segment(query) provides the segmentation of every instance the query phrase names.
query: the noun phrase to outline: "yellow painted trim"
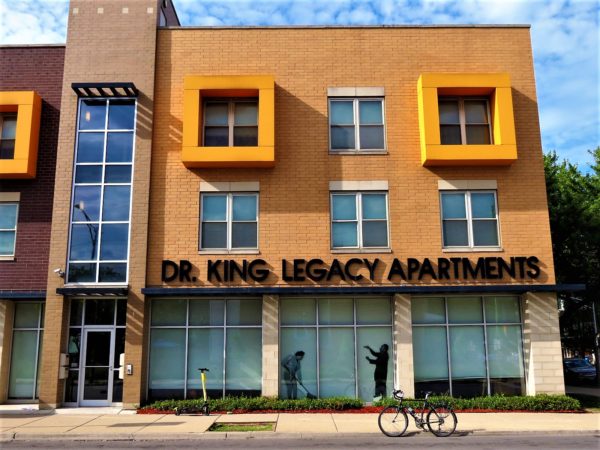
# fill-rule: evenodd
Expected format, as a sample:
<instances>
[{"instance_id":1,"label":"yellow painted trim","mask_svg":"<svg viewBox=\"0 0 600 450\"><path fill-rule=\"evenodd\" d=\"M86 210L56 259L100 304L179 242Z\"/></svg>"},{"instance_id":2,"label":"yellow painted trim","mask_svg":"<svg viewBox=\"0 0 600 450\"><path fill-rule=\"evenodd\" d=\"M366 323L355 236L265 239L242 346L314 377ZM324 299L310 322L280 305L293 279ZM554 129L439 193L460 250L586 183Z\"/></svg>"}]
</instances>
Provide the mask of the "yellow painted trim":
<instances>
[{"instance_id":1,"label":"yellow painted trim","mask_svg":"<svg viewBox=\"0 0 600 450\"><path fill-rule=\"evenodd\" d=\"M7 111L16 109L17 117L14 158L10 160L0 160L0 178L35 178L36 172L39 135L41 112L41 99L37 93L33 91L12 91L10 92L0 92L0 110Z\"/></svg>"},{"instance_id":2,"label":"yellow painted trim","mask_svg":"<svg viewBox=\"0 0 600 450\"><path fill-rule=\"evenodd\" d=\"M457 73L427 73L420 76L417 83L421 152L421 163L426 166L441 165L504 165L513 163L517 158L516 136L514 122L514 115L509 75L504 73L489 74ZM448 89L459 95L468 95L470 90L490 92L490 107L492 114L492 130L494 143L490 145L441 145L438 103L438 90Z\"/></svg>"},{"instance_id":3,"label":"yellow painted trim","mask_svg":"<svg viewBox=\"0 0 600 450\"><path fill-rule=\"evenodd\" d=\"M183 128L182 161L187 168L214 167L272 167L275 163L274 143L275 139L274 106L274 76L268 75L236 76L186 76L184 80L184 105ZM202 112L201 108L202 98L213 95L228 97L255 95L259 97L258 118L258 147L202 147Z\"/></svg>"}]
</instances>

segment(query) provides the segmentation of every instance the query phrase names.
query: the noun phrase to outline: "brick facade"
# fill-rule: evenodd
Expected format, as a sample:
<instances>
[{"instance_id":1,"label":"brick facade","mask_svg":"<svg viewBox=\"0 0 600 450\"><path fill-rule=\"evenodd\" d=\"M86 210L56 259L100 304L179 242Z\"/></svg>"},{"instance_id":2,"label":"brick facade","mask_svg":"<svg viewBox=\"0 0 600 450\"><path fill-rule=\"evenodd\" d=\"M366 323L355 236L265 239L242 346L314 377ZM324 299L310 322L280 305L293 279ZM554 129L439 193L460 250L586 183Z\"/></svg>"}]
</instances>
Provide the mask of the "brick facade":
<instances>
[{"instance_id":1,"label":"brick facade","mask_svg":"<svg viewBox=\"0 0 600 450\"><path fill-rule=\"evenodd\" d=\"M42 112L36 177L30 180L0 179L0 192L20 192L15 259L7 261L0 261L0 290L43 291L46 287L54 186L57 142L58 136L64 56L65 50L64 46L0 46L0 91L35 90L42 97Z\"/></svg>"},{"instance_id":2,"label":"brick facade","mask_svg":"<svg viewBox=\"0 0 600 450\"><path fill-rule=\"evenodd\" d=\"M263 284L284 285L280 264L282 258L322 258L327 264L336 257L343 261L355 256L382 259L376 282L389 285L383 273L395 258L463 257L536 255L540 259L542 274L534 283L553 284L554 276L530 38L528 27L462 27L334 28L171 29L158 31L155 114L151 190L150 246L148 256L148 286L161 285L161 260L187 259L195 265L197 283L172 281L169 286L190 285L210 287L205 272L208 259L244 259L239 255L202 255L198 253L200 181L260 181L259 257L267 261L275 274ZM511 78L519 160L506 167L425 167L421 166L417 98L417 79L422 72L509 73ZM181 162L184 76L197 75L241 75L272 74L275 79L276 165L271 169L187 169ZM342 254L331 252L329 182L341 180L387 180L389 187L390 253ZM438 180L496 180L502 252L462 253L442 251ZM388 155L333 155L328 153L328 110L327 89L331 87L384 87ZM497 283L514 282L506 277ZM425 278L423 283L439 283Z\"/></svg>"}]
</instances>

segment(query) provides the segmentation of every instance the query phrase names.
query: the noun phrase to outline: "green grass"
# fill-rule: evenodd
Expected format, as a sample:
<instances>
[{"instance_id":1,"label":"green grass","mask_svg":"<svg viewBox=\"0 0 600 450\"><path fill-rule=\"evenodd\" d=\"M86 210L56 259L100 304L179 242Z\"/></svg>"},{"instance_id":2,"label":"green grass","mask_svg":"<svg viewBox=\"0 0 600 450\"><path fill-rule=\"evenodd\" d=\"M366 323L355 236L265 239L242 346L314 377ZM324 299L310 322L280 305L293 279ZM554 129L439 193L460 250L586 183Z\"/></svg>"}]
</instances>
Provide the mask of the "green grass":
<instances>
[{"instance_id":1,"label":"green grass","mask_svg":"<svg viewBox=\"0 0 600 450\"><path fill-rule=\"evenodd\" d=\"M274 423L214 423L209 429L208 431L219 432L240 432L263 431L273 431Z\"/></svg>"}]
</instances>

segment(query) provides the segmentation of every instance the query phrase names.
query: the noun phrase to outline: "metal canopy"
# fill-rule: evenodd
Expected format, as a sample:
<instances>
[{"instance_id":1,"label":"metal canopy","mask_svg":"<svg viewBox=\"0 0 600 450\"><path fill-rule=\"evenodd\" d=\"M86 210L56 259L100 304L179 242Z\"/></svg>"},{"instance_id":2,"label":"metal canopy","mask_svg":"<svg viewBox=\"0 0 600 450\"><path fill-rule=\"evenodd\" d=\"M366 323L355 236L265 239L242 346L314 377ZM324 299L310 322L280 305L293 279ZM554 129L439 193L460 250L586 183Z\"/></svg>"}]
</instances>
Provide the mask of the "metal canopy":
<instances>
[{"instance_id":1,"label":"metal canopy","mask_svg":"<svg viewBox=\"0 0 600 450\"><path fill-rule=\"evenodd\" d=\"M127 296L128 292L128 287L66 287L64 288L57 288L55 293L65 296L95 296L120 297Z\"/></svg>"},{"instance_id":2,"label":"metal canopy","mask_svg":"<svg viewBox=\"0 0 600 450\"><path fill-rule=\"evenodd\" d=\"M120 98L137 97L139 92L133 82L112 82L108 83L92 82L86 83L72 83L72 88L79 97L92 98Z\"/></svg>"}]
</instances>

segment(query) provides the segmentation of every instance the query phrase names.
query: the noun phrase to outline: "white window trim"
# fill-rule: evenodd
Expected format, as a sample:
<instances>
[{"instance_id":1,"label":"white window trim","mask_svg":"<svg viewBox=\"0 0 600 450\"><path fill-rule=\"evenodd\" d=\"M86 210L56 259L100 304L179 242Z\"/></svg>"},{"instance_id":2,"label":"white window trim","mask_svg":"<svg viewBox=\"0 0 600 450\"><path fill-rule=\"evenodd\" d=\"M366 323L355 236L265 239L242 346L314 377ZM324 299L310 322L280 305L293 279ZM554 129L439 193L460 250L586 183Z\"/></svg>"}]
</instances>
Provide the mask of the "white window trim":
<instances>
[{"instance_id":1,"label":"white window trim","mask_svg":"<svg viewBox=\"0 0 600 450\"><path fill-rule=\"evenodd\" d=\"M330 191L330 249L332 253L391 253L390 240L389 205L389 195L387 191L367 191L363 192L355 191ZM363 221L366 220L362 218L362 194L384 194L386 202L386 214L387 246L377 247L367 247L363 246ZM353 222L357 221L357 247L333 247L333 223L338 222ZM333 199L334 195L354 195L356 208L356 220L333 220ZM382 219L368 219L365 221L382 221Z\"/></svg>"},{"instance_id":2,"label":"white window trim","mask_svg":"<svg viewBox=\"0 0 600 450\"><path fill-rule=\"evenodd\" d=\"M93 99L107 101L104 129L80 130L80 117L81 103L87 98L79 98L78 103L75 136L75 149L73 155L73 160L71 190L70 212L67 248L65 286L122 286L128 284L129 278L131 243L131 231L134 190L135 164L137 131L138 100L134 97L119 98L105 97L101 97ZM91 185L99 186L101 191L99 209L101 217L104 206L104 189L106 184L118 186L130 186L129 219L125 221L106 221L102 220L83 222L73 220L74 201L76 185L81 186ZM73 224L98 224L97 247L97 255L96 260L70 261L71 233ZM100 260L101 250L102 229L101 224L123 224L128 223L128 242L126 260ZM107 141L109 132L133 132L132 157L131 162L119 163L106 162ZM104 133L103 158L102 162L84 163L77 163L77 157L79 135L83 133L100 133ZM132 129L109 129L108 124L110 109L110 100L130 100L134 102L134 117ZM99 282L100 263L126 263L126 276L124 281L118 282ZM92 263L96 265L96 281L76 282L69 282L69 267L71 263L78 264ZM75 183L76 170L78 165L102 165L102 177L100 183ZM131 181L127 183L105 183L104 178L107 165L131 165Z\"/></svg>"},{"instance_id":3,"label":"white window trim","mask_svg":"<svg viewBox=\"0 0 600 450\"><path fill-rule=\"evenodd\" d=\"M500 220L498 206L497 190L489 189L476 189L470 190L460 189L453 189L449 190L439 190L440 229L442 241L442 248L444 253L453 252L494 252L503 251L502 246L500 224ZM471 203L471 193L491 193L494 195L495 207L495 219L474 219L477 220L485 220L490 221L495 220L498 240L498 246L474 246L473 221ZM443 228L444 220L467 221L468 246L444 246L444 232ZM444 193L452 193L456 194L461 193L465 194L465 201L466 219L443 219L443 208L442 197Z\"/></svg>"},{"instance_id":4,"label":"white window trim","mask_svg":"<svg viewBox=\"0 0 600 450\"><path fill-rule=\"evenodd\" d=\"M201 192L200 199L200 212L199 235L198 250L199 254L259 254L259 248L260 224L259 220L260 202L260 197L259 192L224 192L220 191L206 192ZM233 196L252 196L256 197L256 240L257 244L256 247L252 247L232 248L233 200ZM203 196L226 196L226 216L225 221L210 221L206 223L226 223L227 233L226 240L227 244L227 248L202 248L202 224L204 223ZM254 221L235 221L241 223L254 223Z\"/></svg>"},{"instance_id":5,"label":"white window trim","mask_svg":"<svg viewBox=\"0 0 600 450\"><path fill-rule=\"evenodd\" d=\"M259 99L254 97L249 97L247 98L208 98L203 101L202 106L202 116L203 120L202 133L202 145L206 146L205 142L206 120L206 116L205 112L207 103L222 103L228 105L228 147L234 147L235 111L235 104L244 102L249 103L256 103L257 107L257 121L256 125L252 125L240 126L243 127L252 127L256 126L257 130L257 146L258 144L259 118ZM252 146L243 146L246 147L254 147ZM218 127L216 126L208 126L211 127Z\"/></svg>"},{"instance_id":6,"label":"white window trim","mask_svg":"<svg viewBox=\"0 0 600 450\"><path fill-rule=\"evenodd\" d=\"M492 129L489 98L477 96L472 97L468 96L439 96L438 104L445 101L457 101L459 110L459 123L461 134L461 144L441 144L444 145L493 145L494 143ZM485 101L486 105L486 110L488 122L486 123L470 123L467 125L488 125L488 130L490 142L489 144L471 144L467 142L466 125L467 127L465 110L464 105L465 99L468 101L472 100L475 101ZM458 125L456 124L442 124L440 121L440 128L444 125Z\"/></svg>"},{"instance_id":7,"label":"white window trim","mask_svg":"<svg viewBox=\"0 0 600 450\"><path fill-rule=\"evenodd\" d=\"M0 261L10 261L15 259L16 253L17 230L18 228L19 217L20 201L19 202L20 195L18 192L16 196L12 195L4 195L0 196L0 204L7 205L16 205L16 209L15 222L14 228L0 228L0 231L10 232L14 231L14 238L12 252L12 254L0 255ZM2 198L16 198L16 200L5 200ZM14 194L12 193L5 193L8 194Z\"/></svg>"},{"instance_id":8,"label":"white window trim","mask_svg":"<svg viewBox=\"0 0 600 450\"><path fill-rule=\"evenodd\" d=\"M382 96L354 96L350 97L342 96L328 96L328 119L329 123L328 127L329 139L329 154L383 154L387 153L386 125L385 108L385 98ZM360 101L380 101L382 109L383 144L383 148L377 149L360 149L360 134L359 103ZM331 103L338 101L353 101L353 120L355 143L355 148L339 149L332 148L332 138L331 107ZM350 126L349 124L343 126Z\"/></svg>"}]
</instances>

